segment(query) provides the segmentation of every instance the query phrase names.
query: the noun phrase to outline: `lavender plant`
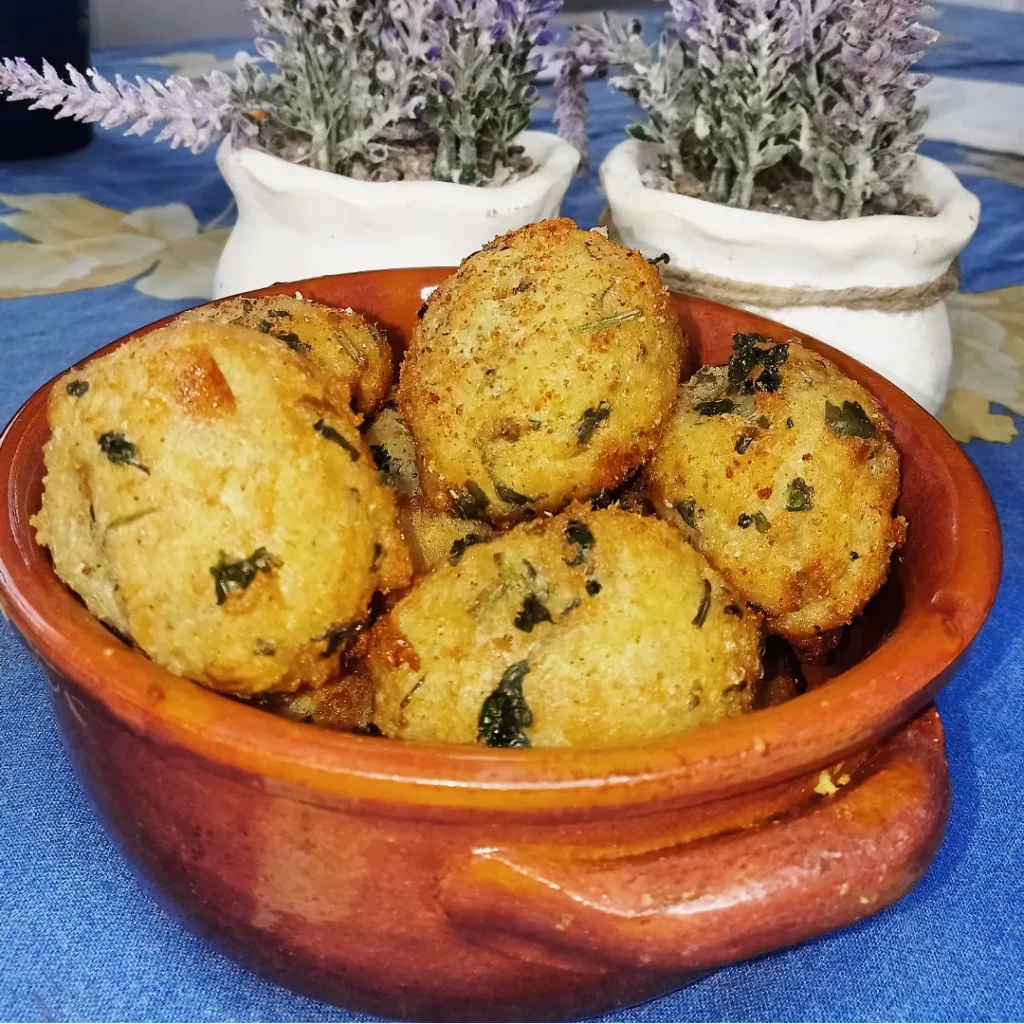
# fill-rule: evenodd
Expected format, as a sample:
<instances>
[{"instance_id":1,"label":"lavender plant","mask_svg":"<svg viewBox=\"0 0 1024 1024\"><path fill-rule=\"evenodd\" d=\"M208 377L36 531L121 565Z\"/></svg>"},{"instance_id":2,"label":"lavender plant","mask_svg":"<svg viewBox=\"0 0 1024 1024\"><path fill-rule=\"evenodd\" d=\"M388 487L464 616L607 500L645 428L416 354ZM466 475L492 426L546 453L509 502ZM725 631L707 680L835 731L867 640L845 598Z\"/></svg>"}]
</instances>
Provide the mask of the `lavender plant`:
<instances>
[{"instance_id":1,"label":"lavender plant","mask_svg":"<svg viewBox=\"0 0 1024 1024\"><path fill-rule=\"evenodd\" d=\"M669 0L670 12L658 42L650 47L641 38L639 24L604 17L599 25L576 27L560 80L556 114L561 134L575 144L584 134L583 68L619 72L609 83L635 99L647 120L627 128L632 136L653 143L661 172L673 182L696 177L705 198L747 209L752 205L756 186L772 179L778 188L806 182L818 217L853 217L868 212L899 212L914 205L907 188L925 114L916 105L916 92L928 78L910 70L937 35L917 20L929 12L921 0Z\"/></svg>"},{"instance_id":2,"label":"lavender plant","mask_svg":"<svg viewBox=\"0 0 1024 1024\"><path fill-rule=\"evenodd\" d=\"M291 161L320 169L375 180L430 177L473 184L499 184L527 167L515 137L529 122L540 60L535 49L550 42L549 24L562 0L246 0L254 14L257 52L265 65L241 54L231 77L215 71L197 84L182 77L109 81L92 68L83 74L69 67L66 81L47 63L39 71L20 58L0 60L0 95L108 128L128 124L128 134L143 134L162 124L157 139L198 152L229 134L236 145L253 144Z\"/></svg>"},{"instance_id":3,"label":"lavender plant","mask_svg":"<svg viewBox=\"0 0 1024 1024\"><path fill-rule=\"evenodd\" d=\"M430 84L424 119L437 138L436 176L471 184L505 175L514 169L521 151L512 145L514 137L527 126L537 94L534 82L542 61L535 48L549 44L554 36L547 25L560 6L560 0L437 0L442 17L433 22L429 55L437 58L427 65Z\"/></svg>"}]
</instances>

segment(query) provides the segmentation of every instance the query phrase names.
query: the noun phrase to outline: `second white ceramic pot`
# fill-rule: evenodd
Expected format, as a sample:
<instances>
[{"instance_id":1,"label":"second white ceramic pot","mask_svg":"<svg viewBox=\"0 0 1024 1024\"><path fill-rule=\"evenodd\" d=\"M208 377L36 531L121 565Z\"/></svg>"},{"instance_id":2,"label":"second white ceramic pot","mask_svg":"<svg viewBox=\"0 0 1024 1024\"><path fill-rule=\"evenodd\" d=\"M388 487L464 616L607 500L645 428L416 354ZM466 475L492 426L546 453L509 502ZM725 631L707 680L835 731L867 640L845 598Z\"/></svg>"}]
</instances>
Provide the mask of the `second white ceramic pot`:
<instances>
[{"instance_id":1,"label":"second white ceramic pot","mask_svg":"<svg viewBox=\"0 0 1024 1024\"><path fill-rule=\"evenodd\" d=\"M517 139L536 166L525 178L497 187L478 187L439 181L368 182L297 165L251 147L235 150L226 139L218 150L217 163L237 202L239 216L219 261L215 278L214 298L279 282L333 273L396 267L454 265L499 234L556 215L580 159L577 150L551 133L525 132Z\"/></svg>"},{"instance_id":2,"label":"second white ceramic pot","mask_svg":"<svg viewBox=\"0 0 1024 1024\"><path fill-rule=\"evenodd\" d=\"M810 221L777 214L739 209L645 187L641 175L646 159L643 144L631 139L616 146L601 166L600 177L607 196L613 231L619 240L651 257L668 253L669 278L673 269L725 278L747 284L834 290L924 285L941 277L974 234L981 205L948 168L934 160L918 156L911 188L929 198L937 213L930 217L879 215L846 220ZM744 305L748 308L820 339L848 353L889 378L934 415L939 411L948 388L952 357L951 335L944 301L910 312L889 312L876 309L850 309L827 305L788 307Z\"/></svg>"}]
</instances>

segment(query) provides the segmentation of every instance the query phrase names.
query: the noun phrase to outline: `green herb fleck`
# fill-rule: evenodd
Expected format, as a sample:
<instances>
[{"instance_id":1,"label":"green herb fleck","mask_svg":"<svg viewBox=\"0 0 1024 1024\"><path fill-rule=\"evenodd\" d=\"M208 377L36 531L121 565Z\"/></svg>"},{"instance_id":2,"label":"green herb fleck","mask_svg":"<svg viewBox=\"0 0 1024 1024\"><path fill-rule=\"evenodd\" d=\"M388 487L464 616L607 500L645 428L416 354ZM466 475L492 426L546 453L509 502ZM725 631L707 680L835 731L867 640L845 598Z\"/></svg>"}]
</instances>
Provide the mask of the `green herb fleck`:
<instances>
[{"instance_id":1,"label":"green herb fleck","mask_svg":"<svg viewBox=\"0 0 1024 1024\"><path fill-rule=\"evenodd\" d=\"M235 561L229 561L226 553L221 550L218 563L209 570L215 581L215 591L218 605L223 604L231 592L246 590L255 578L258 572L269 573L281 563L263 547L259 547L253 552L252 556Z\"/></svg>"},{"instance_id":2,"label":"green herb fleck","mask_svg":"<svg viewBox=\"0 0 1024 1024\"><path fill-rule=\"evenodd\" d=\"M264 639L257 639L253 648L253 653L255 656L268 657L276 656L276 645L271 641Z\"/></svg>"},{"instance_id":3,"label":"green herb fleck","mask_svg":"<svg viewBox=\"0 0 1024 1024\"><path fill-rule=\"evenodd\" d=\"M590 596L595 596L600 593L602 586L597 580L588 580L585 585L586 593Z\"/></svg>"},{"instance_id":4,"label":"green herb fleck","mask_svg":"<svg viewBox=\"0 0 1024 1024\"><path fill-rule=\"evenodd\" d=\"M471 546L485 542L485 538L478 534L471 532L460 538L457 538L451 545L448 558L450 564L455 565L460 561L466 549Z\"/></svg>"},{"instance_id":5,"label":"green herb fleck","mask_svg":"<svg viewBox=\"0 0 1024 1024\"><path fill-rule=\"evenodd\" d=\"M277 318L283 318L290 319L291 315L288 311L281 309L273 309L267 311L267 316Z\"/></svg>"},{"instance_id":6,"label":"green herb fleck","mask_svg":"<svg viewBox=\"0 0 1024 1024\"><path fill-rule=\"evenodd\" d=\"M587 323L573 329L573 333L590 333L617 326L638 318L642 315L642 309L635 308Z\"/></svg>"},{"instance_id":7,"label":"green herb fleck","mask_svg":"<svg viewBox=\"0 0 1024 1024\"><path fill-rule=\"evenodd\" d=\"M729 399L719 399L710 401L701 402L694 406L695 410L702 415L711 417L726 414L733 411L735 407L735 403Z\"/></svg>"},{"instance_id":8,"label":"green herb fleck","mask_svg":"<svg viewBox=\"0 0 1024 1024\"><path fill-rule=\"evenodd\" d=\"M467 480L460 491L452 492L451 498L455 513L460 518L470 520L482 520L489 504L489 499L480 486L471 480Z\"/></svg>"},{"instance_id":9,"label":"green herb fleck","mask_svg":"<svg viewBox=\"0 0 1024 1024\"><path fill-rule=\"evenodd\" d=\"M414 695L425 682L425 677L419 679L407 693L403 697L399 706L401 713L405 710Z\"/></svg>"},{"instance_id":10,"label":"green herb fleck","mask_svg":"<svg viewBox=\"0 0 1024 1024\"><path fill-rule=\"evenodd\" d=\"M743 610L737 604L727 604L723 610L725 614L732 615L741 619L743 618Z\"/></svg>"},{"instance_id":11,"label":"green herb fleck","mask_svg":"<svg viewBox=\"0 0 1024 1024\"><path fill-rule=\"evenodd\" d=\"M785 424L787 428L792 429L794 426L794 422L791 417L787 417Z\"/></svg>"},{"instance_id":12,"label":"green herb fleck","mask_svg":"<svg viewBox=\"0 0 1024 1024\"><path fill-rule=\"evenodd\" d=\"M77 398L82 396L89 390L89 382L82 380L73 380L66 385L66 392L69 396Z\"/></svg>"},{"instance_id":13,"label":"green herb fleck","mask_svg":"<svg viewBox=\"0 0 1024 1024\"><path fill-rule=\"evenodd\" d=\"M753 519L755 527L759 533L764 534L768 532L771 527L771 523L762 511L758 511L753 514Z\"/></svg>"},{"instance_id":14,"label":"green herb fleck","mask_svg":"<svg viewBox=\"0 0 1024 1024\"><path fill-rule=\"evenodd\" d=\"M741 513L738 518L737 525L742 529L748 528L754 521L753 516L746 513Z\"/></svg>"},{"instance_id":15,"label":"green herb fleck","mask_svg":"<svg viewBox=\"0 0 1024 1024\"><path fill-rule=\"evenodd\" d=\"M587 408L573 426L580 445L588 443L595 431L601 423L609 419L612 407L609 402L602 400L596 408Z\"/></svg>"},{"instance_id":16,"label":"green herb fleck","mask_svg":"<svg viewBox=\"0 0 1024 1024\"><path fill-rule=\"evenodd\" d=\"M788 361L788 345L775 343L761 335L737 333L733 335L734 351L728 362L728 378L730 386L751 395L756 390L775 392L781 385L781 376L779 368Z\"/></svg>"},{"instance_id":17,"label":"green herb fleck","mask_svg":"<svg viewBox=\"0 0 1024 1024\"><path fill-rule=\"evenodd\" d=\"M517 629L527 633L532 632L534 626L542 622L553 622L552 617L549 610L537 596L531 593L525 597L521 608L514 619L514 624Z\"/></svg>"},{"instance_id":18,"label":"green herb fleck","mask_svg":"<svg viewBox=\"0 0 1024 1024\"><path fill-rule=\"evenodd\" d=\"M378 470L385 475L389 475L392 470L392 457L385 445L381 444L370 445L371 455Z\"/></svg>"},{"instance_id":19,"label":"green herb fleck","mask_svg":"<svg viewBox=\"0 0 1024 1024\"><path fill-rule=\"evenodd\" d=\"M365 628L363 623L358 622L345 625L333 624L322 633L312 638L313 642L319 642L326 641L327 647L320 657L325 658L332 657L341 647L346 646Z\"/></svg>"},{"instance_id":20,"label":"green herb fleck","mask_svg":"<svg viewBox=\"0 0 1024 1024\"><path fill-rule=\"evenodd\" d=\"M697 512L695 499L691 498L673 502L673 507L687 525L696 530L696 516Z\"/></svg>"},{"instance_id":21,"label":"green herb fleck","mask_svg":"<svg viewBox=\"0 0 1024 1024\"><path fill-rule=\"evenodd\" d=\"M571 567L577 566L583 563L586 557L586 552L593 548L595 542L592 532L586 524L578 520L570 520L563 532L565 540L576 549L576 554L572 560L565 560L566 564Z\"/></svg>"},{"instance_id":22,"label":"green herb fleck","mask_svg":"<svg viewBox=\"0 0 1024 1024\"><path fill-rule=\"evenodd\" d=\"M709 580L705 578L703 581L703 593L698 610L691 623L698 628L702 627L708 615L711 605L712 586Z\"/></svg>"},{"instance_id":23,"label":"green herb fleck","mask_svg":"<svg viewBox=\"0 0 1024 1024\"><path fill-rule=\"evenodd\" d=\"M272 330L273 325L269 320L263 319L258 326L259 331L263 333L268 333Z\"/></svg>"},{"instance_id":24,"label":"green herb fleck","mask_svg":"<svg viewBox=\"0 0 1024 1024\"><path fill-rule=\"evenodd\" d=\"M530 668L528 661L524 660L510 665L505 671L497 687L484 701L478 721L478 742L491 747L529 747L531 742L523 730L533 725L533 716L523 694L522 683Z\"/></svg>"},{"instance_id":25,"label":"green herb fleck","mask_svg":"<svg viewBox=\"0 0 1024 1024\"><path fill-rule=\"evenodd\" d=\"M360 457L360 452L341 434L333 427L328 424L322 418L313 424L313 429L325 439L339 445L348 453L353 462L357 461Z\"/></svg>"},{"instance_id":26,"label":"green herb fleck","mask_svg":"<svg viewBox=\"0 0 1024 1024\"><path fill-rule=\"evenodd\" d=\"M814 488L806 483L802 478L796 477L788 486L785 505L787 511L793 512L810 510L813 506L813 494Z\"/></svg>"},{"instance_id":27,"label":"green herb fleck","mask_svg":"<svg viewBox=\"0 0 1024 1024\"><path fill-rule=\"evenodd\" d=\"M285 343L292 351L303 353L308 353L311 349L310 345L301 341L297 334L293 332L276 333L274 336Z\"/></svg>"},{"instance_id":28,"label":"green herb fleck","mask_svg":"<svg viewBox=\"0 0 1024 1024\"><path fill-rule=\"evenodd\" d=\"M532 499L499 482L495 481L494 484L495 490L499 498L507 504L515 506L521 506L529 503Z\"/></svg>"},{"instance_id":29,"label":"green herb fleck","mask_svg":"<svg viewBox=\"0 0 1024 1024\"><path fill-rule=\"evenodd\" d=\"M98 438L99 447L108 460L115 464L128 465L135 467L149 475L150 470L139 461L136 445L125 438L123 434L115 432L106 432Z\"/></svg>"},{"instance_id":30,"label":"green herb fleck","mask_svg":"<svg viewBox=\"0 0 1024 1024\"><path fill-rule=\"evenodd\" d=\"M849 436L867 439L874 437L876 433L875 425L868 416L860 404L856 402L844 401L841 408L826 400L825 407L825 421L837 436Z\"/></svg>"},{"instance_id":31,"label":"green herb fleck","mask_svg":"<svg viewBox=\"0 0 1024 1024\"><path fill-rule=\"evenodd\" d=\"M132 524L158 511L158 507L149 507L135 512L113 518L107 525L107 531L111 530Z\"/></svg>"},{"instance_id":32,"label":"green herb fleck","mask_svg":"<svg viewBox=\"0 0 1024 1024\"><path fill-rule=\"evenodd\" d=\"M735 450L737 454L744 454L747 450L754 439L753 436L744 434L738 438L735 444Z\"/></svg>"},{"instance_id":33,"label":"green herb fleck","mask_svg":"<svg viewBox=\"0 0 1024 1024\"><path fill-rule=\"evenodd\" d=\"M521 294L533 288L534 286L534 282L530 280L524 279L518 282L512 289L512 294Z\"/></svg>"}]
</instances>

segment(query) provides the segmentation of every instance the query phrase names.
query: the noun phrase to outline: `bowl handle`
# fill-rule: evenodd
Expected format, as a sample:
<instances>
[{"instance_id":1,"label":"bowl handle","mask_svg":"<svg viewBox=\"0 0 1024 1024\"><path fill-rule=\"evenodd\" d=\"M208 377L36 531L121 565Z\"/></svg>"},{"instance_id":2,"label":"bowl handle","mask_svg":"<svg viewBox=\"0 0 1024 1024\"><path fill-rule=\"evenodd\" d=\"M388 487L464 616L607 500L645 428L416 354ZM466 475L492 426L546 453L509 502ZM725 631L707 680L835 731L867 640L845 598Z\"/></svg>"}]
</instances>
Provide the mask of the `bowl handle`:
<instances>
[{"instance_id":1,"label":"bowl handle","mask_svg":"<svg viewBox=\"0 0 1024 1024\"><path fill-rule=\"evenodd\" d=\"M881 747L865 767L835 791L816 772L817 794L794 815L772 818L750 829L723 833L659 850L594 860L553 847L485 848L450 866L439 887L442 903L451 922L470 938L501 948L525 949L575 970L588 963L592 971L641 966L652 971L694 973L800 942L868 916L904 895L922 875L941 841L949 808L949 781L938 714L932 705Z\"/></svg>"}]
</instances>

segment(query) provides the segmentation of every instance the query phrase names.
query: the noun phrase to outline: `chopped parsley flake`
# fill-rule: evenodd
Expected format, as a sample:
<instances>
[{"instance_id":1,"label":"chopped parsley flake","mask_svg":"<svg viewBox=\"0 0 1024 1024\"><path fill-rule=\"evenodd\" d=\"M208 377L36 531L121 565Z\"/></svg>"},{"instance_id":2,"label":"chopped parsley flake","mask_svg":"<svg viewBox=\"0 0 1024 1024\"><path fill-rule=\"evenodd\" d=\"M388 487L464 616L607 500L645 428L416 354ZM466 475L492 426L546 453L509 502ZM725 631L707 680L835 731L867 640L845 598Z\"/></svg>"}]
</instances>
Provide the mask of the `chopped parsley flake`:
<instances>
[{"instance_id":1,"label":"chopped parsley flake","mask_svg":"<svg viewBox=\"0 0 1024 1024\"><path fill-rule=\"evenodd\" d=\"M510 665L505 671L497 687L485 700L482 706L478 722L478 742L491 747L530 747L530 740L523 730L533 725L533 715L525 699L522 688L523 680L530 670L529 661L523 660Z\"/></svg>"}]
</instances>

